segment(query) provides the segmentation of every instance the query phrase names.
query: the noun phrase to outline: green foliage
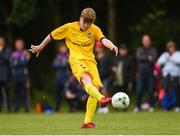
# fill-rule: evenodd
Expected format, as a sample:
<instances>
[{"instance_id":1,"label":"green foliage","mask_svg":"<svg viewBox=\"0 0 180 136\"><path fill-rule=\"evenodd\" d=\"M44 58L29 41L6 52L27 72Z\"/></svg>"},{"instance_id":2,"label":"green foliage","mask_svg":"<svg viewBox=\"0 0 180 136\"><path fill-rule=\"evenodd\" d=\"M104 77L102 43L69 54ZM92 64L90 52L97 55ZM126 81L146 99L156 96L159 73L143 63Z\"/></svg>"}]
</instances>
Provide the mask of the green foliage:
<instances>
[{"instance_id":1,"label":"green foliage","mask_svg":"<svg viewBox=\"0 0 180 136\"><path fill-rule=\"evenodd\" d=\"M132 43L137 46L132 47L134 48L134 49L141 44L141 39L142 35L147 34L148 34L152 37L153 41L153 45L158 49L162 51L163 50L165 49L165 45L168 40L175 40L176 42L180 42L179 37L180 26L178 25L180 22L180 20L179 19L175 19L168 17L167 12L165 9L160 9L157 7L153 7L153 11L149 12L147 12L145 16L143 16L141 20L136 23L136 24L129 28L130 32L134 34L134 39L133 37Z\"/></svg>"},{"instance_id":2,"label":"green foliage","mask_svg":"<svg viewBox=\"0 0 180 136\"><path fill-rule=\"evenodd\" d=\"M12 0L12 8L10 13L6 20L6 23L9 24L13 24L18 26L21 27L27 24L27 22L31 20L36 14L36 1L34 0Z\"/></svg>"}]
</instances>

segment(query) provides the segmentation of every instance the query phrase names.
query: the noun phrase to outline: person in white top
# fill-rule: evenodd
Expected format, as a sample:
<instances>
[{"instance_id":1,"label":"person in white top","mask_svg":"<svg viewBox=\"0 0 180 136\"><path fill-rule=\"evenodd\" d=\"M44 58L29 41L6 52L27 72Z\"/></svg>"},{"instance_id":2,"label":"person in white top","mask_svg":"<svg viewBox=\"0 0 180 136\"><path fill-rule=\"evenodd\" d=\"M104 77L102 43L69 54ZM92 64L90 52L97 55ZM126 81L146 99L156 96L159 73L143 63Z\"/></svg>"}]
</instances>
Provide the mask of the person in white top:
<instances>
[{"instance_id":1,"label":"person in white top","mask_svg":"<svg viewBox=\"0 0 180 136\"><path fill-rule=\"evenodd\" d=\"M180 51L177 51L176 48L176 43L172 41L169 41L166 46L167 50L167 51L162 54L157 61L157 65L161 67L162 69L163 80L162 81L162 85L165 91L165 93L164 97L162 101L162 106L164 110L168 110L174 108L172 107L176 107L175 110L176 111L180 111L180 90L179 83L180 85Z\"/></svg>"}]
</instances>

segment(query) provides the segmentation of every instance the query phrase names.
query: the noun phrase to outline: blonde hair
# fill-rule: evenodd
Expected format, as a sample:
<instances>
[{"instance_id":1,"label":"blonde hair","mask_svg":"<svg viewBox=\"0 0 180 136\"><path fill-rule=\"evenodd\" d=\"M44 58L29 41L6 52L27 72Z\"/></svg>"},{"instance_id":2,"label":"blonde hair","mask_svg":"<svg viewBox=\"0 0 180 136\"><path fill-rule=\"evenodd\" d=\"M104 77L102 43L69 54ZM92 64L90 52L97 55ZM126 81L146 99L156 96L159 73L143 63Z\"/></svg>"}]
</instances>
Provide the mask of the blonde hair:
<instances>
[{"instance_id":1,"label":"blonde hair","mask_svg":"<svg viewBox=\"0 0 180 136\"><path fill-rule=\"evenodd\" d=\"M168 41L166 45L166 48L168 51L170 47L175 47L176 49L176 43L173 41Z\"/></svg>"},{"instance_id":2,"label":"blonde hair","mask_svg":"<svg viewBox=\"0 0 180 136\"><path fill-rule=\"evenodd\" d=\"M81 13L81 17L83 18L84 22L89 23L94 23L96 18L96 14L94 10L93 9L88 7L88 8L83 9L83 11Z\"/></svg>"}]
</instances>

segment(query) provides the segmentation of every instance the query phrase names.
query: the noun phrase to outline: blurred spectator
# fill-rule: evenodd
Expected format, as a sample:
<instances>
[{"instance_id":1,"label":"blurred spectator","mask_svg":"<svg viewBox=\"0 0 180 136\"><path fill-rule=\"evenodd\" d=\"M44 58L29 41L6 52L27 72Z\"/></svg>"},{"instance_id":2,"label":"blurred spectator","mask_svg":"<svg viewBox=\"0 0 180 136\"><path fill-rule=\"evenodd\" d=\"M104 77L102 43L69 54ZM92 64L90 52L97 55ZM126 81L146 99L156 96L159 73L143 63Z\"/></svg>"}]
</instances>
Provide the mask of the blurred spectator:
<instances>
[{"instance_id":1,"label":"blurred spectator","mask_svg":"<svg viewBox=\"0 0 180 136\"><path fill-rule=\"evenodd\" d=\"M158 65L162 67L162 76L163 74L162 86L165 91L164 98L163 96L162 102L162 106L165 111L170 109L174 108L175 105L176 107L175 111L180 111L180 105L179 100L180 100L179 96L180 90L179 90L180 72L180 52L178 51L176 51L176 43L172 41L169 41L166 46L167 50L167 52L164 52L159 58L157 62Z\"/></svg>"},{"instance_id":2,"label":"blurred spectator","mask_svg":"<svg viewBox=\"0 0 180 136\"><path fill-rule=\"evenodd\" d=\"M65 83L67 81L69 72L70 70L68 59L69 55L68 53L68 49L65 44L63 44L59 46L58 52L56 58L54 60L53 65L56 70L56 93L55 110L58 111L59 111L60 105L62 101L64 89Z\"/></svg>"},{"instance_id":3,"label":"blurred spectator","mask_svg":"<svg viewBox=\"0 0 180 136\"><path fill-rule=\"evenodd\" d=\"M24 48L25 44L23 39L19 38L15 40L15 51L12 52L10 62L11 60L12 74L12 78L15 94L15 106L14 111L18 113L21 103L22 105L23 103L25 112L29 112L29 105L30 107L29 100L29 94L27 86L29 81L28 72L28 60L30 59L30 55L28 51Z\"/></svg>"},{"instance_id":4,"label":"blurred spectator","mask_svg":"<svg viewBox=\"0 0 180 136\"><path fill-rule=\"evenodd\" d=\"M9 90L8 83L10 76L10 69L9 60L10 54L10 50L6 45L5 37L1 36L0 37L0 112L2 109L3 100L4 102L6 112L9 112L10 110L10 101Z\"/></svg>"},{"instance_id":5,"label":"blurred spectator","mask_svg":"<svg viewBox=\"0 0 180 136\"><path fill-rule=\"evenodd\" d=\"M154 78L153 71L154 63L156 59L157 56L156 49L151 46L152 44L152 43L151 39L149 35L144 35L142 38L142 47L139 47L136 52L137 66L137 97L136 95L137 100L136 109L135 107L134 111L137 112L141 110L141 103L143 94L143 90L146 89L148 92L150 108L149 109L150 112L154 111Z\"/></svg>"},{"instance_id":6,"label":"blurred spectator","mask_svg":"<svg viewBox=\"0 0 180 136\"><path fill-rule=\"evenodd\" d=\"M128 48L126 44L121 44L119 48L119 55L115 57L113 62L114 62L112 69L115 74L115 78L114 83L115 89L117 92L122 91L126 93L128 93L128 91L131 91L133 82L133 79L134 75L133 77L134 70L132 69L134 69L132 57L128 54Z\"/></svg>"},{"instance_id":7,"label":"blurred spectator","mask_svg":"<svg viewBox=\"0 0 180 136\"><path fill-rule=\"evenodd\" d=\"M106 54L103 46L101 42L96 42L95 51L96 56L97 66L99 70L99 74L102 82L103 84L103 88L100 90L103 95L108 97L109 96L108 83L109 85L110 75L111 68L110 65L111 67L110 62L110 57ZM98 111L98 113L108 113L109 111L108 107L102 107L104 108L99 108Z\"/></svg>"},{"instance_id":8,"label":"blurred spectator","mask_svg":"<svg viewBox=\"0 0 180 136\"><path fill-rule=\"evenodd\" d=\"M72 77L71 75L66 83L65 96L65 97L68 103L70 110L68 111L72 112L76 111L78 107L78 106L82 106L82 105L84 106L80 108L85 108L85 103L87 99L88 96L82 88L81 86L74 76L72 74Z\"/></svg>"}]
</instances>

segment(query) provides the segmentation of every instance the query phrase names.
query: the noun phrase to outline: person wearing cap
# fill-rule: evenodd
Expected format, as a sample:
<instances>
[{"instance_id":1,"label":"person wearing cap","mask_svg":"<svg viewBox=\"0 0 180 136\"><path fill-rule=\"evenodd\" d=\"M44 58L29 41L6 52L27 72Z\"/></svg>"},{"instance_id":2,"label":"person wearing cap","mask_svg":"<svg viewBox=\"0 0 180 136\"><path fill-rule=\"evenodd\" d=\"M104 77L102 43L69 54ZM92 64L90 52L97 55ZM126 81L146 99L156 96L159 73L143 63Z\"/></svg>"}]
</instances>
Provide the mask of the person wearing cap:
<instances>
[{"instance_id":1,"label":"person wearing cap","mask_svg":"<svg viewBox=\"0 0 180 136\"><path fill-rule=\"evenodd\" d=\"M29 112L29 99L28 101L29 95L27 86L29 82L28 81L28 68L27 70L28 61L30 58L30 54L26 51L28 50L24 49L25 44L23 39L19 38L15 40L15 48L16 50L12 52L10 60L12 72L12 77L13 85L15 93L15 104L14 111L17 112L19 111L20 105L21 103L22 105L23 103L25 112Z\"/></svg>"},{"instance_id":2,"label":"person wearing cap","mask_svg":"<svg viewBox=\"0 0 180 136\"><path fill-rule=\"evenodd\" d=\"M173 41L168 41L166 45L166 47L167 51L162 54L158 59L157 61L157 65L161 67L163 79L162 80L162 86L165 91L164 98L163 96L162 102L162 106L164 111L170 110L171 109L175 107L175 111L177 112L180 111L180 100L179 96L180 94L179 90L180 72L180 51L176 51L176 43Z\"/></svg>"},{"instance_id":3,"label":"person wearing cap","mask_svg":"<svg viewBox=\"0 0 180 136\"><path fill-rule=\"evenodd\" d=\"M142 38L142 46L138 48L136 52L137 68L137 80L136 99L136 107L134 110L134 112L137 112L141 110L141 102L143 98L143 92L145 89L148 93L150 108L149 107L149 112L153 112L154 110L154 89L155 91L154 82L154 64L156 60L157 56L156 48L152 47L152 41L150 36L148 35L143 35Z\"/></svg>"},{"instance_id":4,"label":"person wearing cap","mask_svg":"<svg viewBox=\"0 0 180 136\"><path fill-rule=\"evenodd\" d=\"M126 44L121 44L119 47L119 55L115 58L114 59L114 63L112 68L112 72L113 71L115 75L114 82L113 84L116 92L121 91L126 92L124 93L128 93L130 90L131 92L133 80L134 75L133 77L133 70L134 66L133 65L133 60L131 55L129 55L128 48Z\"/></svg>"}]
</instances>

